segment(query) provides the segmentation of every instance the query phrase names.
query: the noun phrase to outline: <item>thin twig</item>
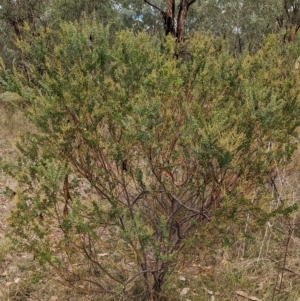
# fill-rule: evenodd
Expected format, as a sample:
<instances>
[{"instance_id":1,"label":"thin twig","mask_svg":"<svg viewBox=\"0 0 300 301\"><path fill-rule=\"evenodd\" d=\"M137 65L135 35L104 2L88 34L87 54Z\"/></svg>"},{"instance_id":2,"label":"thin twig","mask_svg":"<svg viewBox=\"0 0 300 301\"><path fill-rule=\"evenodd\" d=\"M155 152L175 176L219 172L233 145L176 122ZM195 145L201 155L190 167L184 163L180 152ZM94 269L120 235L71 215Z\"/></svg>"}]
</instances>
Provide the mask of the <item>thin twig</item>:
<instances>
[{"instance_id":1,"label":"thin twig","mask_svg":"<svg viewBox=\"0 0 300 301\"><path fill-rule=\"evenodd\" d=\"M287 241L285 248L284 259L282 269L280 283L279 288L279 292L280 292L282 287L283 277L284 272L287 259L288 251L288 249L291 237L293 230L292 226L290 225L289 225Z\"/></svg>"}]
</instances>

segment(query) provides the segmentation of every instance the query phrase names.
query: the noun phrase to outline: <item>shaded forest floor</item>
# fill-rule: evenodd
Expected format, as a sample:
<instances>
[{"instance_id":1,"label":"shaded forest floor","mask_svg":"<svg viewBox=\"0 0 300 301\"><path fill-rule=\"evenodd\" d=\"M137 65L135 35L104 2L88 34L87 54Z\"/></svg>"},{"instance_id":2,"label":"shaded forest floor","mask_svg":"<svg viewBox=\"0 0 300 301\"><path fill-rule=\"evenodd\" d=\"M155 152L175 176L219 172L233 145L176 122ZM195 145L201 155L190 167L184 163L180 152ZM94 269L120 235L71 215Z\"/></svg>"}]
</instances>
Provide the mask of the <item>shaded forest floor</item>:
<instances>
[{"instance_id":1,"label":"shaded forest floor","mask_svg":"<svg viewBox=\"0 0 300 301\"><path fill-rule=\"evenodd\" d=\"M291 219L281 219L268 222L251 240L247 241L237 238L235 244L230 247L225 247L220 244L214 245L206 250L193 251L193 258L177 273L168 278L165 285L165 289L168 300L182 300L187 301L212 300L275 300L300 301L300 211L292 214ZM16 204L5 195L5 187L15 188L15 180L6 176L0 169L0 300L14 301L63 300L77 301L94 300L106 300L100 297L78 294L58 284L56 276L38 266L31 255L16 252L6 236L9 230L8 218L10 211ZM15 145L21 134L30 129L30 127L21 114L5 109L6 104L15 100L14 95L5 94L0 97L0 160L17 160L18 153ZM288 200L291 204L299 202L300 177L298 160L300 154L297 153L292 164L285 170L278 173L276 186L282 199ZM129 300L135 300L134 296ZM247 256L244 256L246 250Z\"/></svg>"}]
</instances>

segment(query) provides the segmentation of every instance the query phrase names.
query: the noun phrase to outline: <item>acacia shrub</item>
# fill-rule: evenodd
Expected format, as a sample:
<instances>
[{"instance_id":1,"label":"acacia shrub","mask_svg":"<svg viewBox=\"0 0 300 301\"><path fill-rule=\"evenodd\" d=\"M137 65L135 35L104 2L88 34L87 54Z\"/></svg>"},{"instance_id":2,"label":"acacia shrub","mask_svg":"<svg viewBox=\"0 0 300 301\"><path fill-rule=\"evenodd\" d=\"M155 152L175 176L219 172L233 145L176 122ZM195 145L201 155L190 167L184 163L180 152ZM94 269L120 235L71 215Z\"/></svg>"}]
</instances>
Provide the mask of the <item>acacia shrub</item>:
<instances>
[{"instance_id":1,"label":"acacia shrub","mask_svg":"<svg viewBox=\"0 0 300 301\"><path fill-rule=\"evenodd\" d=\"M30 28L24 28L27 38L18 40L17 44L22 52L26 68L16 70L7 87L19 93L26 103L25 115L36 126L37 132L26 134L19 144L20 158L15 166L7 165L6 170L18 180L18 204L11 217L12 232L11 236L17 246L34 254L35 258L53 269L65 283L85 293L110 295L114 298L125 296L134 291L137 299L160 299L164 297L163 285L166 275L180 267L181 258L190 253L194 253L213 232L208 231L214 225L225 241L243 232L245 223L250 234L261 224L276 214L288 214L293 208L279 205L270 210L270 202L274 202L267 186L275 163L279 166L287 163L297 144L297 132L299 108L299 92L298 77L289 66L289 55L284 56L275 36L270 36L263 47L254 55L244 55L236 59L229 54L227 43L199 33L188 40L186 60L177 59L174 55L176 44L169 36L163 46L155 39L144 33L135 34L128 30L111 35L109 29L92 21L85 20L79 23L62 23L59 29L46 28L38 35L30 36Z\"/></svg>"}]
</instances>

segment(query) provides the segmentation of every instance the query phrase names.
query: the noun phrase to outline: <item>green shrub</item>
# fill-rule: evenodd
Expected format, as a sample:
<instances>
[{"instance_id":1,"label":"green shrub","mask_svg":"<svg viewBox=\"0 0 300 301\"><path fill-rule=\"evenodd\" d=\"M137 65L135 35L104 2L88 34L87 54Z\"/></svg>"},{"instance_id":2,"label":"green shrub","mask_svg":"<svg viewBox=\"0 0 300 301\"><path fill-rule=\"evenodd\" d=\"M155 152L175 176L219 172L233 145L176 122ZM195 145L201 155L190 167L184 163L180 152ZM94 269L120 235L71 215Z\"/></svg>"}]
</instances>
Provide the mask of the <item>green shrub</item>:
<instances>
[{"instance_id":1,"label":"green shrub","mask_svg":"<svg viewBox=\"0 0 300 301\"><path fill-rule=\"evenodd\" d=\"M163 45L145 33L135 34L126 30L111 36L109 29L86 19L80 23L61 23L60 30L47 28L34 37L26 27L27 39L17 41L24 59L16 68L9 86L23 98L27 118L37 127L37 132L25 135L19 146L21 154L17 165L7 170L18 180L18 205L11 218L12 240L25 250L32 252L39 261L52 267L68 285L84 292L110 294L115 298L138 291L140 300L148 298L158 299L163 290L164 277L179 266L181 257L193 253L195 249L209 244L218 231L225 245L240 235L247 222L248 235L275 214L287 214L294 209L283 205L270 208L272 198L267 184L275 167L288 162L298 142L297 131L299 120L299 76L292 70L289 49L282 56L282 47L274 36L270 36L262 49L252 56L246 54L235 59L230 56L226 42L199 33L189 39L183 60L175 58L175 41L168 37Z\"/></svg>"}]
</instances>

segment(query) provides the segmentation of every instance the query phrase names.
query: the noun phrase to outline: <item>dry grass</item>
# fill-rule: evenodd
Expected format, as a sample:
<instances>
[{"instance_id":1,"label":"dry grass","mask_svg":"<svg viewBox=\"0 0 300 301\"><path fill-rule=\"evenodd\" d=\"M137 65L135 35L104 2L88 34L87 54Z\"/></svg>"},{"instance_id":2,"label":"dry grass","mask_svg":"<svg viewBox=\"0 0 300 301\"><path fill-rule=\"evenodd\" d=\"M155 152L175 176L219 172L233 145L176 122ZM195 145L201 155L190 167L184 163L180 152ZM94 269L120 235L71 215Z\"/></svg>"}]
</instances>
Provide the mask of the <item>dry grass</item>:
<instances>
[{"instance_id":1,"label":"dry grass","mask_svg":"<svg viewBox=\"0 0 300 301\"><path fill-rule=\"evenodd\" d=\"M238 301L251 300L275 300L300 301L300 212L295 212L290 220L286 219L273 220L266 224L256 236L251 240L236 239L236 243L231 247L214 246L212 250L199 249L193 252L193 257L185 267L168 278L165 285L166 291L166 300L189 300L194 301L205 300L209 301L218 300ZM9 240L5 237L8 227L6 220L10 210L15 204L4 195L4 186L14 187L15 183L0 170L0 300L12 301L65 300L76 301L103 300L99 297L78 294L60 285L55 280L55 276L39 267L29 254L21 254L14 251ZM19 112L5 110L5 106L10 102L19 101L15 94L5 94L0 97L0 158L12 160L17 159L17 151L14 145L24 131L32 129ZM297 203L299 199L300 182L299 165L300 151L298 151L292 164L284 171L278 171L276 182L277 194L274 193L274 206L279 205L279 198L290 204ZM133 296L127 300L139 300ZM241 256L241 245L245 256Z\"/></svg>"}]
</instances>

